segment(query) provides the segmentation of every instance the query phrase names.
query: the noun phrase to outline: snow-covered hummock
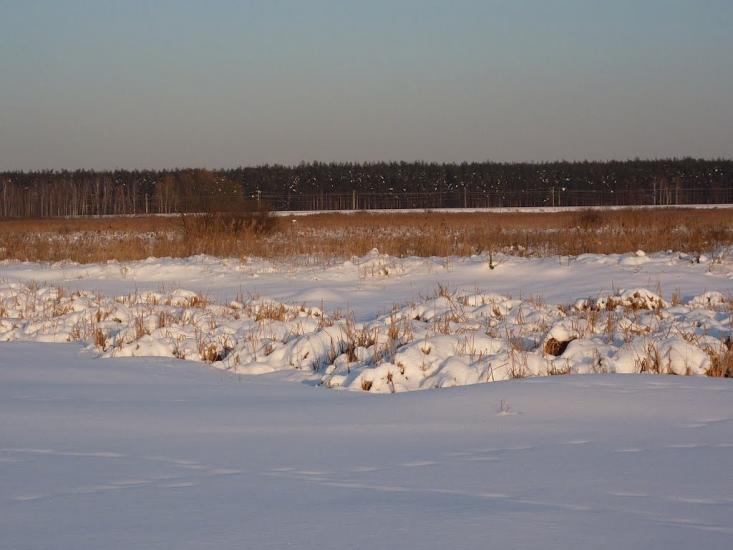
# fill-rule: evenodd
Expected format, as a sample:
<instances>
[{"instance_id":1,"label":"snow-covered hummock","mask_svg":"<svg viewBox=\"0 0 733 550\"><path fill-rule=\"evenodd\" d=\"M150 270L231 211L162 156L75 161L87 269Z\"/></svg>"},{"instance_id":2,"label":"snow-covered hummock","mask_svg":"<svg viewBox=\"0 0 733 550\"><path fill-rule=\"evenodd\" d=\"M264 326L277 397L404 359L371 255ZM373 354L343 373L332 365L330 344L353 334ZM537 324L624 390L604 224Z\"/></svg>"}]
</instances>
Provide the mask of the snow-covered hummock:
<instances>
[{"instance_id":1,"label":"snow-covered hummock","mask_svg":"<svg viewBox=\"0 0 733 550\"><path fill-rule=\"evenodd\" d=\"M149 291L109 298L86 291L69 292L53 287L9 283L0 285L0 341L83 342L103 357L156 356L200 361L241 374L259 374L281 370L298 370L306 378L328 387L382 393L455 386L535 376L600 373L644 373L702 375L732 347L732 303L721 294L709 292L673 306L648 289L619 290L615 294L576 300L573 306L548 304L538 299L519 300L491 293L452 293L443 287L433 296L362 323L340 313L328 315L319 308L284 304L266 299L234 301L226 305L210 303L194 292L178 289L165 293Z\"/></svg>"},{"instance_id":2,"label":"snow-covered hummock","mask_svg":"<svg viewBox=\"0 0 733 550\"><path fill-rule=\"evenodd\" d=\"M733 539L733 478L729 471L733 456L733 383L720 378L660 376L555 376L440 390L387 395L326 391L289 381L292 370L242 380L237 375L170 358L94 359L74 344L0 343L0 548L16 550L101 549L264 549L341 550L346 548L453 549L516 548L544 550L583 548L666 550L728 550Z\"/></svg>"}]
</instances>

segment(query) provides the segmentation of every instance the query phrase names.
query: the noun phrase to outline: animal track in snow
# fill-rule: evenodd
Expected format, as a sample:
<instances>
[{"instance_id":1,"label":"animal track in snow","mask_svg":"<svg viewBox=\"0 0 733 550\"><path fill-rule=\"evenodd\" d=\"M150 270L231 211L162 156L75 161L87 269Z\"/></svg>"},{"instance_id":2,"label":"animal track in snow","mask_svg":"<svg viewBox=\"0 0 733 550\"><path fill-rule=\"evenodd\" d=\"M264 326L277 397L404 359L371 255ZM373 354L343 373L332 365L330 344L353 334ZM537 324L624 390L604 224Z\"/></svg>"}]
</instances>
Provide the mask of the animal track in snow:
<instances>
[{"instance_id":1,"label":"animal track in snow","mask_svg":"<svg viewBox=\"0 0 733 550\"><path fill-rule=\"evenodd\" d=\"M42 455L61 456L70 457L84 457L99 458L114 459L125 458L127 455L113 452L88 452L64 451L52 449L38 448L0 448L0 452L15 453L19 454Z\"/></svg>"},{"instance_id":2,"label":"animal track in snow","mask_svg":"<svg viewBox=\"0 0 733 550\"><path fill-rule=\"evenodd\" d=\"M407 462L399 464L404 467L411 467L409 468L417 467L421 467L437 465L439 463L434 461L428 460L419 460L415 461Z\"/></svg>"},{"instance_id":3,"label":"animal track in snow","mask_svg":"<svg viewBox=\"0 0 733 550\"><path fill-rule=\"evenodd\" d=\"M712 425L716 425L733 421L733 418L723 417L716 418L710 418L698 420L691 423L682 425L682 427L687 428L702 428L707 427Z\"/></svg>"}]
</instances>

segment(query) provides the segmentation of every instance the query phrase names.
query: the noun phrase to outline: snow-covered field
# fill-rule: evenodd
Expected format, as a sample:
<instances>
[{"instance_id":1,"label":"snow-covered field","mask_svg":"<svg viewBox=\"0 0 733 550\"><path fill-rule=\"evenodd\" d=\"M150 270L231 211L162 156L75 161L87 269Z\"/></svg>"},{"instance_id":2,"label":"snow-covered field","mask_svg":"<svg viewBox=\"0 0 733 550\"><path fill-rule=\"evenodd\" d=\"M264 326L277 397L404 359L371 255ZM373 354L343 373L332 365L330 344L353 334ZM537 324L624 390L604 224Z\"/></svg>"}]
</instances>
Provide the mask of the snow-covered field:
<instances>
[{"instance_id":1,"label":"snow-covered field","mask_svg":"<svg viewBox=\"0 0 733 550\"><path fill-rule=\"evenodd\" d=\"M346 261L312 264L306 257L280 261L202 257L97 264L0 262L0 548L502 548L729 548L733 542L733 481L728 471L733 460L733 387L729 379L701 376L730 360L733 305L733 249L721 249L702 256L668 253L541 258L497 257L395 258L376 253Z\"/></svg>"},{"instance_id":2,"label":"snow-covered field","mask_svg":"<svg viewBox=\"0 0 733 550\"><path fill-rule=\"evenodd\" d=\"M16 550L102 548L302 548L325 549L362 548L593 548L726 549L732 542L733 482L729 473L733 451L733 386L726 380L695 377L651 376L562 376L390 395L328 391L289 381L284 373L248 378L172 359L95 359L69 344L1 343L0 354L0 547Z\"/></svg>"},{"instance_id":3,"label":"snow-covered field","mask_svg":"<svg viewBox=\"0 0 733 550\"><path fill-rule=\"evenodd\" d=\"M489 292L517 298L538 297L549 303L572 303L579 297L589 297L623 288L645 288L662 293L669 301L675 291L688 298L709 291L731 292L733 288L733 249L724 248L705 255L695 256L673 252L649 254L635 252L608 255L590 254L574 257L525 258L514 256L494 256L494 269L489 269L489 257L485 254L470 257L396 258L374 252L366 256L342 262L313 262L308 256L279 261L250 258L243 260L201 256L179 259L150 259L123 263L113 261L95 264L18 262L11 260L0 261L0 281L60 286L70 290L85 290L113 296L147 290L166 291L182 288L199 293L218 303L224 303L242 296L257 296L292 304L322 307L326 310L352 311L358 320L369 320L381 313L388 313L394 306L414 302L422 296L432 295L439 284L454 290Z\"/></svg>"},{"instance_id":4,"label":"snow-covered field","mask_svg":"<svg viewBox=\"0 0 733 550\"><path fill-rule=\"evenodd\" d=\"M733 208L733 204L715 204L650 205L596 206L555 206L533 207L514 207L452 208L414 209L407 208L395 209L349 210L306 210L276 211L273 215L282 216L301 216L317 214L348 214L369 212L376 213L421 213L426 212L447 213L550 213L586 211L590 210L607 211L637 209L642 210L661 210L673 208L688 209L728 209Z\"/></svg>"}]
</instances>

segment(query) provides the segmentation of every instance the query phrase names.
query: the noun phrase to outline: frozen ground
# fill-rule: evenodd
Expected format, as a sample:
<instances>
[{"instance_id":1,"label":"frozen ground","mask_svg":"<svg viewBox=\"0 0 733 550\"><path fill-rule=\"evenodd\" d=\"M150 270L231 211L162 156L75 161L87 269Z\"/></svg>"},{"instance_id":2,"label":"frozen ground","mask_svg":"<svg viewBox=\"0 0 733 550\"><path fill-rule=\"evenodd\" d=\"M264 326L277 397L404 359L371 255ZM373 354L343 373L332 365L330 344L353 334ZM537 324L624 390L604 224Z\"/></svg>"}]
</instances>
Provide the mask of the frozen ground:
<instances>
[{"instance_id":1,"label":"frozen ground","mask_svg":"<svg viewBox=\"0 0 733 550\"><path fill-rule=\"evenodd\" d=\"M376 371L368 348L343 350L342 359L313 372L309 353L320 350L333 359L322 336L344 334L333 310L354 311L353 332L380 324L389 333L391 311L409 321L413 341L396 350L407 364L439 362L449 379L475 382L445 350L470 356L475 373L502 354L537 346L525 368L562 371L563 356L576 362L570 372L620 372L641 357L650 338L658 347L657 360L664 372L699 373L710 359L705 345L730 345L733 252L724 249L700 258L671 253L532 259L497 257L491 270L488 258L392 258L377 254L324 266L297 259L282 263L201 258L87 265L0 262L0 339L21 340L0 343L0 549L149 548L665 548L730 548L733 543L733 477L733 387L729 379L681 376L617 375L550 376L391 395L325 390L323 385L361 390L364 374ZM197 357L221 335L242 337L217 368L167 357L120 358L131 354ZM395 378L369 376L374 391L432 388L427 368L421 384L407 367L408 381ZM568 346L546 355L550 337ZM49 343L81 339L92 345ZM276 370L268 356L290 368ZM259 377L241 374L275 370ZM400 368L397 353L388 365Z\"/></svg>"},{"instance_id":2,"label":"frozen ground","mask_svg":"<svg viewBox=\"0 0 733 550\"><path fill-rule=\"evenodd\" d=\"M728 380L669 376L572 376L529 379L433 391L386 395L329 391L286 380L284 373L244 378L191 363L166 359L93 359L70 344L4 343L0 345L0 547L16 550L102 548L334 548L565 548L726 549L733 543L733 478L729 475L733 451L733 388Z\"/></svg>"}]
</instances>

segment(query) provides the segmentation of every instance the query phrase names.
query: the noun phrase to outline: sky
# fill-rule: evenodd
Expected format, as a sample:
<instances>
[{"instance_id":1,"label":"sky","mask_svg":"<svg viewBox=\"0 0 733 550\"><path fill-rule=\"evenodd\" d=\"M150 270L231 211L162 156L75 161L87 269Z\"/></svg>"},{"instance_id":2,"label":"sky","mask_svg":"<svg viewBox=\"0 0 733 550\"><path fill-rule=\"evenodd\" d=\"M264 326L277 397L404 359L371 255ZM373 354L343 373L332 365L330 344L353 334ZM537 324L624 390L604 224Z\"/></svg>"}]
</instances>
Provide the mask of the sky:
<instances>
[{"instance_id":1,"label":"sky","mask_svg":"<svg viewBox=\"0 0 733 550\"><path fill-rule=\"evenodd\" d=\"M118 1L96 0L0 0L0 170L208 167L221 168L269 163L296 164L302 161L532 161L680 157L733 158L733 1L729 0L408 0Z\"/></svg>"}]
</instances>

